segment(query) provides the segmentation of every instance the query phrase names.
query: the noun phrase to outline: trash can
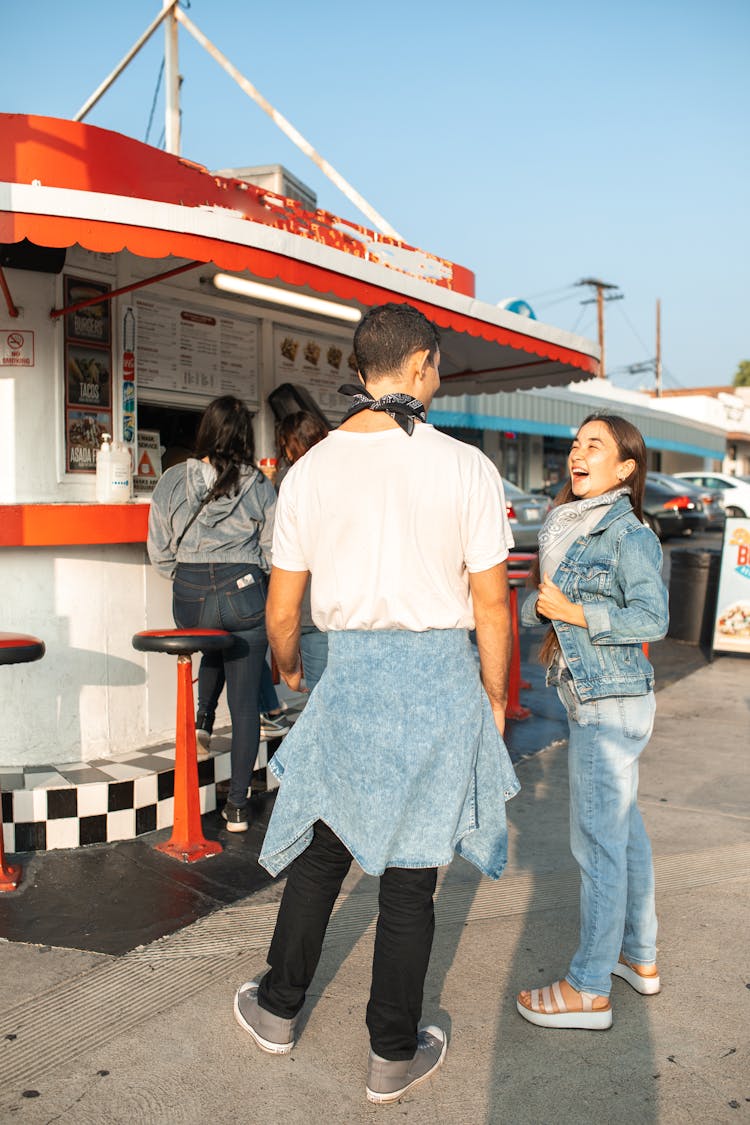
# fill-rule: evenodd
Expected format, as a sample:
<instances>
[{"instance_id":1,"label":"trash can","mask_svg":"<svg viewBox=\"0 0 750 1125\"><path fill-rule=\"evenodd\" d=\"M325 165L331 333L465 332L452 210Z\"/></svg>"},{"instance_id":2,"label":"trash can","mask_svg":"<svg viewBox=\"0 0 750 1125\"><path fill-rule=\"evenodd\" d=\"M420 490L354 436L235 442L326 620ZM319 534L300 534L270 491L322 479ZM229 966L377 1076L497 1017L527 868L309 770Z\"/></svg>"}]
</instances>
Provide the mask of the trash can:
<instances>
[{"instance_id":1,"label":"trash can","mask_svg":"<svg viewBox=\"0 0 750 1125\"><path fill-rule=\"evenodd\" d=\"M694 644L709 644L715 613L721 555L720 549L693 549L672 550L669 592L669 606L670 620L668 635L674 639Z\"/></svg>"}]
</instances>

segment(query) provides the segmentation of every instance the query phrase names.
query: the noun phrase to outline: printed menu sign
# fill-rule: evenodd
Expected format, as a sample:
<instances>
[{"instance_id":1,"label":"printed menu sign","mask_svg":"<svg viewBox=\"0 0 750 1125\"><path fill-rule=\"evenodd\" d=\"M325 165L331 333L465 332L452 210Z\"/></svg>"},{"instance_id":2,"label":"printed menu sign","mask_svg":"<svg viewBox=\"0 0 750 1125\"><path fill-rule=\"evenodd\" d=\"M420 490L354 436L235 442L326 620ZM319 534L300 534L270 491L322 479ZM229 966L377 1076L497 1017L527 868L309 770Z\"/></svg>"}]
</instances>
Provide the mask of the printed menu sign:
<instances>
[{"instance_id":1,"label":"printed menu sign","mask_svg":"<svg viewBox=\"0 0 750 1125\"><path fill-rule=\"evenodd\" d=\"M67 400L69 405L78 405L95 406L107 408L111 407L111 389L110 350L96 350L69 343L67 350Z\"/></svg>"},{"instance_id":2,"label":"printed menu sign","mask_svg":"<svg viewBox=\"0 0 750 1125\"><path fill-rule=\"evenodd\" d=\"M113 434L112 421L113 396L111 322L111 300L104 300L66 313L64 319L66 472L95 472L96 456L103 433ZM112 288L107 283L66 275L63 279L65 308L95 297L104 297Z\"/></svg>"},{"instance_id":3,"label":"printed menu sign","mask_svg":"<svg viewBox=\"0 0 750 1125\"><path fill-rule=\"evenodd\" d=\"M356 362L351 345L351 338L339 338L315 332L304 332L281 325L274 325L274 372L277 383L288 382L300 382L306 387L326 415L342 414L350 403L338 392L339 386L345 383L356 381Z\"/></svg>"},{"instance_id":4,"label":"printed menu sign","mask_svg":"<svg viewBox=\"0 0 750 1125\"><path fill-rule=\"evenodd\" d=\"M68 472L95 472L97 452L101 445L103 433L111 432L111 411L100 412L68 409L66 413L66 443L67 455L66 468Z\"/></svg>"},{"instance_id":5,"label":"printed menu sign","mask_svg":"<svg viewBox=\"0 0 750 1125\"><path fill-rule=\"evenodd\" d=\"M65 321L66 339L97 344L107 348L111 342L110 313L110 301L104 301L100 304L92 304L66 314ZM67 275L64 279L64 298L65 308L107 293L111 290L109 284L73 277Z\"/></svg>"},{"instance_id":6,"label":"printed menu sign","mask_svg":"<svg viewBox=\"0 0 750 1125\"><path fill-rule=\"evenodd\" d=\"M727 518L725 526L717 599L717 607L712 649L716 651L750 653L750 519Z\"/></svg>"},{"instance_id":7,"label":"printed menu sign","mask_svg":"<svg viewBox=\"0 0 750 1125\"><path fill-rule=\"evenodd\" d=\"M185 306L156 298L138 298L135 303L136 323L136 368L139 387L175 391L211 398L224 394L233 394L247 402L258 402L259 325L256 321Z\"/></svg>"}]
</instances>

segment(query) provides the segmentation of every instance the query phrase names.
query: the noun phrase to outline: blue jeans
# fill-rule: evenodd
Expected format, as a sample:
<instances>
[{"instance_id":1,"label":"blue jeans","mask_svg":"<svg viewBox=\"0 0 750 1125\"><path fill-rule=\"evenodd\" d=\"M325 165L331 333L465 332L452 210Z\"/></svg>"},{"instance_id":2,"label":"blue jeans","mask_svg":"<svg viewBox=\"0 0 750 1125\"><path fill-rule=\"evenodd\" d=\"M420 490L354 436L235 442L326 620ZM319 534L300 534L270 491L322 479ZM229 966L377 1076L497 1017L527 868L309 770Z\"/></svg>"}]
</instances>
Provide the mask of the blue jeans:
<instances>
[{"instance_id":1,"label":"blue jeans","mask_svg":"<svg viewBox=\"0 0 750 1125\"><path fill-rule=\"evenodd\" d=\"M566 978L575 989L608 997L611 987L611 973L622 951L627 960L641 965L655 962L657 925L651 847L637 803L638 760L651 735L655 712L654 692L638 696L608 697L583 703L578 699L570 680L564 680L556 689L569 717L570 846L581 872L580 913L580 942Z\"/></svg>"},{"instance_id":2,"label":"blue jeans","mask_svg":"<svg viewBox=\"0 0 750 1125\"><path fill-rule=\"evenodd\" d=\"M328 641L327 634L319 630L314 626L307 626L302 629L300 639L300 650L306 687L311 692L319 681L326 667L328 652Z\"/></svg>"},{"instance_id":3,"label":"blue jeans","mask_svg":"<svg viewBox=\"0 0 750 1125\"><path fill-rule=\"evenodd\" d=\"M241 563L221 563L217 564L178 564L173 587L173 616L179 628L221 628L234 634L233 646L223 652L203 654L200 691L216 699L221 690L220 680L226 678L227 697L232 723L230 801L238 807L246 806L252 770L257 754L260 734L259 707L258 703L261 677L267 645L265 626L266 576L256 565Z\"/></svg>"}]
</instances>

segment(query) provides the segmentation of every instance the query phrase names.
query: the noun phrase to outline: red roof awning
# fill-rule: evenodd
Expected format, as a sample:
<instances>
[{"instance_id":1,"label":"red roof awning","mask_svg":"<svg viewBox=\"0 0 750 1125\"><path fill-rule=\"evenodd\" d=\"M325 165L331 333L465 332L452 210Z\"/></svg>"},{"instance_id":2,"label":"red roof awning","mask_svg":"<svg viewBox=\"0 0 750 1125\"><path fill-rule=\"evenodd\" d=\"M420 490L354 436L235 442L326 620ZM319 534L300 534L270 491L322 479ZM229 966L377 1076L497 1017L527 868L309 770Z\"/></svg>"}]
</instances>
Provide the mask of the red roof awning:
<instances>
[{"instance_id":1,"label":"red roof awning","mask_svg":"<svg viewBox=\"0 0 750 1125\"><path fill-rule=\"evenodd\" d=\"M328 294L362 309L389 300L409 300L442 328L441 369L445 391L503 390L568 382L598 373L598 350L592 342L475 300L473 275L465 268L322 211L309 212L293 201L240 181L215 176L202 167L107 130L59 119L0 114L0 243L30 242L47 247L81 246L92 251L112 253L126 250L143 258L189 260L318 295Z\"/></svg>"}]
</instances>

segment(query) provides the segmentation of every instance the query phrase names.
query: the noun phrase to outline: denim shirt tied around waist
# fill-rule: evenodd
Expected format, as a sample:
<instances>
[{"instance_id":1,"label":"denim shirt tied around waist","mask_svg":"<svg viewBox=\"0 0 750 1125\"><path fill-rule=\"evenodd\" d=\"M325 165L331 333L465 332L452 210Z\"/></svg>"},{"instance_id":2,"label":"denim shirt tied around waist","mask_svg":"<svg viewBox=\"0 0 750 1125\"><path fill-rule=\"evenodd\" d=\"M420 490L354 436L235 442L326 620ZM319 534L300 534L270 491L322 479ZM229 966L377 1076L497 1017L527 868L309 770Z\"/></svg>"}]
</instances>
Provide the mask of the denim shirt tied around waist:
<instances>
[{"instance_id":1,"label":"denim shirt tied around waist","mask_svg":"<svg viewBox=\"0 0 750 1125\"><path fill-rule=\"evenodd\" d=\"M664 638L668 624L668 594L661 577L662 553L660 544L654 533L637 519L627 496L616 501L591 533L580 537L573 543L551 579L571 601L582 606L587 628L558 621L552 621L564 660L579 698L584 701L616 695L631 696L644 694L654 688L653 668L642 650L642 644ZM538 592L534 591L526 600L521 610L521 622L528 626L538 625L542 619L535 614ZM548 683L559 682L561 669L554 663L548 671Z\"/></svg>"}]
</instances>

